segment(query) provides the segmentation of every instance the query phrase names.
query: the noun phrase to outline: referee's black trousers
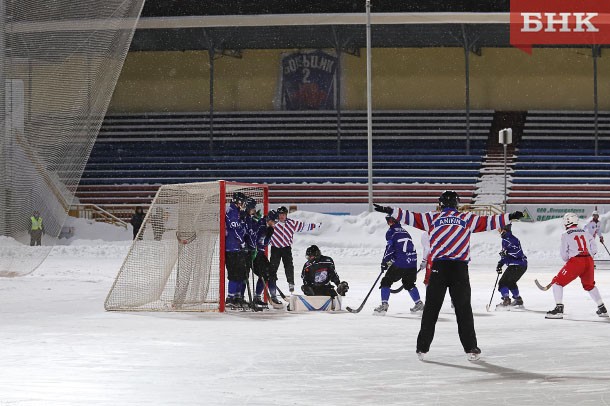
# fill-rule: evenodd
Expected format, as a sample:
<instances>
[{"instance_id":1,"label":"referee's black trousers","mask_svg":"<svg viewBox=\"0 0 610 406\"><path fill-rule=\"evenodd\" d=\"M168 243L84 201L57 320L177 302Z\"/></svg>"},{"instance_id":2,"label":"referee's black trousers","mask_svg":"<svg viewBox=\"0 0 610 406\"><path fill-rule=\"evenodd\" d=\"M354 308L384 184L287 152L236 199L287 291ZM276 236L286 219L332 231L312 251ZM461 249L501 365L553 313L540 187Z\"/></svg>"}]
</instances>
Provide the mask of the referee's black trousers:
<instances>
[{"instance_id":1,"label":"referee's black trousers","mask_svg":"<svg viewBox=\"0 0 610 406\"><path fill-rule=\"evenodd\" d=\"M282 247L277 247L271 246L270 261L270 266L271 272L275 272L277 274L281 261L283 262L286 278L288 283L294 285L294 269L292 251L290 246Z\"/></svg>"},{"instance_id":2,"label":"referee's black trousers","mask_svg":"<svg viewBox=\"0 0 610 406\"><path fill-rule=\"evenodd\" d=\"M421 322L421 326L417 341L417 352L428 352L434 336L435 328L447 289L453 302L458 328L458 334L465 353L477 347L477 342L471 303L471 290L467 263L462 261L434 260L429 282L426 292L425 304Z\"/></svg>"}]
</instances>

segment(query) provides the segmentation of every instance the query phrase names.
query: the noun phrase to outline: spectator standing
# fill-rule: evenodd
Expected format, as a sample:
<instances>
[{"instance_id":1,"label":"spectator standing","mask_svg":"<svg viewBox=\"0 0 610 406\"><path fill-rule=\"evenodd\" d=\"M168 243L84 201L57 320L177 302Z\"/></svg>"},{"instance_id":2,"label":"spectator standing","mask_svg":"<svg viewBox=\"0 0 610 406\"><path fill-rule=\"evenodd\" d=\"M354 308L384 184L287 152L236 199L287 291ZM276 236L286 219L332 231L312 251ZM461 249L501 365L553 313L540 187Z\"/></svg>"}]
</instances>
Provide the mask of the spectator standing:
<instances>
[{"instance_id":1,"label":"spectator standing","mask_svg":"<svg viewBox=\"0 0 610 406\"><path fill-rule=\"evenodd\" d=\"M140 229L143 223L145 215L142 206L137 206L139 207L136 207L131 219L130 222L133 228L133 239L135 240Z\"/></svg>"},{"instance_id":2,"label":"spectator standing","mask_svg":"<svg viewBox=\"0 0 610 406\"><path fill-rule=\"evenodd\" d=\"M44 229L43 220L38 210L35 210L30 218L31 222L29 232L31 238L30 242L30 246L41 246L42 235L44 234Z\"/></svg>"}]
</instances>

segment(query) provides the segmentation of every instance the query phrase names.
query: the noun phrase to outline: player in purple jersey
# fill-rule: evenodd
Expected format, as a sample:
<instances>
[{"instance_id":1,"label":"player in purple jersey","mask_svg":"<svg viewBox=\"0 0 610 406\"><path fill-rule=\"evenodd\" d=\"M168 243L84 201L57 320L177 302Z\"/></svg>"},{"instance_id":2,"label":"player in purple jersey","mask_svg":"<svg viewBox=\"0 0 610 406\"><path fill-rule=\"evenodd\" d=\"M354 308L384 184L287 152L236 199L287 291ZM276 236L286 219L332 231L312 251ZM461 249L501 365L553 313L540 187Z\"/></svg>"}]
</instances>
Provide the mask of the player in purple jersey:
<instances>
[{"instance_id":1,"label":"player in purple jersey","mask_svg":"<svg viewBox=\"0 0 610 406\"><path fill-rule=\"evenodd\" d=\"M259 220L256 241L257 249L253 264L253 273L258 276L255 292L255 304L266 306L266 304L261 297L264 289L265 281L268 285L270 299L274 305L281 306L282 304L277 297L277 290L276 285L277 277L277 273L272 271L269 260L266 255L265 250L268 245L273 234L275 225L278 219L277 213L272 209L267 215Z\"/></svg>"},{"instance_id":2,"label":"player in purple jersey","mask_svg":"<svg viewBox=\"0 0 610 406\"><path fill-rule=\"evenodd\" d=\"M227 208L225 214L225 263L227 271L228 285L228 292L226 300L226 304L228 308L244 308L246 304L241 293L243 282L247 277L247 251L245 239L246 231L240 215L241 208L245 205L246 197L242 192L235 192L232 197L232 201Z\"/></svg>"},{"instance_id":3,"label":"player in purple jersey","mask_svg":"<svg viewBox=\"0 0 610 406\"><path fill-rule=\"evenodd\" d=\"M242 297L245 297L245 292L248 282L250 276L250 272L253 268L253 262L256 255L256 241L258 229L258 222L261 216L256 209L257 203L255 199L251 197L247 197L245 203L245 210L240 212L245 231L244 240L246 244L246 277L242 284L241 293Z\"/></svg>"},{"instance_id":4,"label":"player in purple jersey","mask_svg":"<svg viewBox=\"0 0 610 406\"><path fill-rule=\"evenodd\" d=\"M380 284L382 304L374 309L374 315L385 315L389 307L390 288L393 283L400 280L416 305L409 310L414 313L423 309L424 305L420 298L419 291L415 285L417 273L417 256L412 239L409 233L401 227L400 223L396 219L391 216L386 216L386 221L389 227L385 237L387 242L381 265L381 271L387 271Z\"/></svg>"},{"instance_id":5,"label":"player in purple jersey","mask_svg":"<svg viewBox=\"0 0 610 406\"><path fill-rule=\"evenodd\" d=\"M511 227L511 223L498 230L502 239L502 249L500 253L500 260L497 265L496 272L501 275L503 266L507 266L506 270L498 282L498 290L502 296L502 302L495 309L505 310L510 309L511 306L515 308L523 308L523 302L517 284L519 280L527 270L527 258L522 249L519 239L512 234ZM511 302L509 295L512 292L513 301Z\"/></svg>"},{"instance_id":6,"label":"player in purple jersey","mask_svg":"<svg viewBox=\"0 0 610 406\"><path fill-rule=\"evenodd\" d=\"M510 220L522 218L524 213L518 212L508 214L489 216L481 216L471 213L458 211L459 197L455 191L444 191L439 198L440 212L414 213L398 208L386 207L375 204L375 210L391 215L399 221L425 231L429 233L432 270L426 292L426 303L423 312L420 331L417 340L416 352L421 360L428 351L433 339L437 320L447 289L454 304L459 337L464 350L468 355L469 360L478 360L481 352L478 347L471 304L471 290L468 272L468 263L470 259L470 241L471 233L495 230L508 224Z\"/></svg>"}]
</instances>

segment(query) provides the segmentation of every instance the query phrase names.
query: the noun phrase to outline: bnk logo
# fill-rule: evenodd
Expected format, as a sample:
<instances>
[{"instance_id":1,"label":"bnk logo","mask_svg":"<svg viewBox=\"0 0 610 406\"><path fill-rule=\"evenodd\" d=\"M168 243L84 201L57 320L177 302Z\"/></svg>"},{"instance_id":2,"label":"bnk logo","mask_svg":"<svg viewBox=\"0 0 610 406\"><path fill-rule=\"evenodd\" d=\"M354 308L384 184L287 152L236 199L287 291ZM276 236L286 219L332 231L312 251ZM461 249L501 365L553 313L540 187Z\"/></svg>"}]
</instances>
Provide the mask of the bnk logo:
<instances>
[{"instance_id":1,"label":"bnk logo","mask_svg":"<svg viewBox=\"0 0 610 406\"><path fill-rule=\"evenodd\" d=\"M550 44L554 45L575 44L587 44L594 45L610 43L610 1L606 0L511 0L510 7L510 41L512 45L530 54L534 44Z\"/></svg>"}]
</instances>

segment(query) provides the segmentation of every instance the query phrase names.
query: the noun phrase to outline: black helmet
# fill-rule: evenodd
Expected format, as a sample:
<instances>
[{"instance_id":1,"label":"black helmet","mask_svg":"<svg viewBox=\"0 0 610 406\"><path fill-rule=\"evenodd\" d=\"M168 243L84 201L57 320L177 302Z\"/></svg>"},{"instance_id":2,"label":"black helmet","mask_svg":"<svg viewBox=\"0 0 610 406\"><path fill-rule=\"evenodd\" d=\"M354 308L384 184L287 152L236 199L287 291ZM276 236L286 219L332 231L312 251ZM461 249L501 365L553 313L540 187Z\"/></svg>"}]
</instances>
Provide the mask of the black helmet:
<instances>
[{"instance_id":1,"label":"black helmet","mask_svg":"<svg viewBox=\"0 0 610 406\"><path fill-rule=\"evenodd\" d=\"M448 190L443 192L439 198L439 203L442 209L443 208L452 208L457 209L460 201L458 194L454 191L453 191Z\"/></svg>"},{"instance_id":2,"label":"black helmet","mask_svg":"<svg viewBox=\"0 0 610 406\"><path fill-rule=\"evenodd\" d=\"M398 223L397 219L390 215L387 215L385 218L388 225L392 225Z\"/></svg>"},{"instance_id":3,"label":"black helmet","mask_svg":"<svg viewBox=\"0 0 610 406\"><path fill-rule=\"evenodd\" d=\"M507 224L503 227L502 227L500 231L501 233L505 231L509 232L509 233L513 231L511 231L512 225L513 224L509 223Z\"/></svg>"},{"instance_id":4,"label":"black helmet","mask_svg":"<svg viewBox=\"0 0 610 406\"><path fill-rule=\"evenodd\" d=\"M276 209L276 210L278 214L288 214L288 210L285 206L281 206Z\"/></svg>"},{"instance_id":5,"label":"black helmet","mask_svg":"<svg viewBox=\"0 0 610 406\"><path fill-rule=\"evenodd\" d=\"M246 200L246 205L245 203L246 210L248 210L255 209L257 204L256 200L255 199L251 197L247 197Z\"/></svg>"},{"instance_id":6,"label":"black helmet","mask_svg":"<svg viewBox=\"0 0 610 406\"><path fill-rule=\"evenodd\" d=\"M232 201L233 203L241 205L241 204L245 203L247 198L245 194L241 192L234 192L232 196Z\"/></svg>"},{"instance_id":7,"label":"black helmet","mask_svg":"<svg viewBox=\"0 0 610 406\"><path fill-rule=\"evenodd\" d=\"M267 220L276 221L278 220L278 215L276 211L274 210L272 210L268 212L267 216Z\"/></svg>"},{"instance_id":8,"label":"black helmet","mask_svg":"<svg viewBox=\"0 0 610 406\"><path fill-rule=\"evenodd\" d=\"M306 256L307 258L312 257L318 258L319 257L322 255L320 250L317 245L312 245L306 249Z\"/></svg>"}]
</instances>

